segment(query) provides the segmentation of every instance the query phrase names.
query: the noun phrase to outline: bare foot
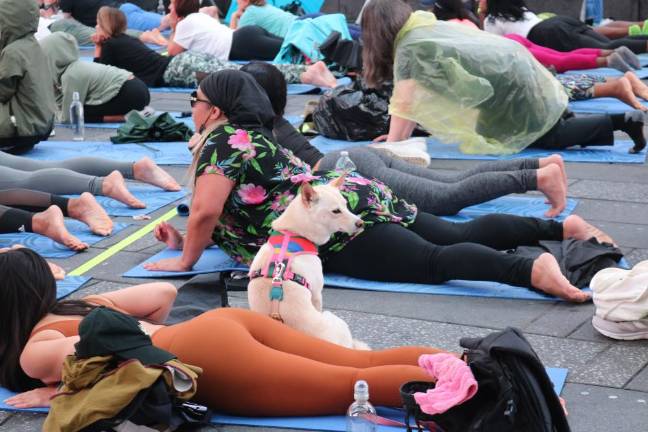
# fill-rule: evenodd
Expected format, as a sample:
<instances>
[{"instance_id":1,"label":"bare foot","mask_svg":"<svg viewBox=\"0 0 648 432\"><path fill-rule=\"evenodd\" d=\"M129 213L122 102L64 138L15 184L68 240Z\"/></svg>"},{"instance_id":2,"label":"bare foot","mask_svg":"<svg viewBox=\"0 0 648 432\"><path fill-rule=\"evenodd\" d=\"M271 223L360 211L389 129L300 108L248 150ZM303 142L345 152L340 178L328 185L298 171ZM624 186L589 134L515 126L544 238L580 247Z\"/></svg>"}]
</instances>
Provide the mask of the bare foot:
<instances>
[{"instance_id":1,"label":"bare foot","mask_svg":"<svg viewBox=\"0 0 648 432\"><path fill-rule=\"evenodd\" d=\"M87 249L88 245L82 242L74 236L69 233L65 227L63 214L59 208L55 206L50 206L46 211L34 214L32 221L32 228L33 232L43 235L60 243L75 251L79 251Z\"/></svg>"},{"instance_id":2,"label":"bare foot","mask_svg":"<svg viewBox=\"0 0 648 432\"><path fill-rule=\"evenodd\" d=\"M568 188L568 184L566 170L564 161L561 155L557 154L553 154L549 156L539 159L539 167L542 168L549 165L554 164L558 166L561 171L561 175L565 189L566 191Z\"/></svg>"},{"instance_id":3,"label":"bare foot","mask_svg":"<svg viewBox=\"0 0 648 432\"><path fill-rule=\"evenodd\" d=\"M577 215L569 215L563 223L563 235L564 239L573 238L579 240L588 240L593 237L597 239L601 243L608 243L616 246L616 244L611 237L599 229L585 221L584 219Z\"/></svg>"},{"instance_id":4,"label":"bare foot","mask_svg":"<svg viewBox=\"0 0 648 432\"><path fill-rule=\"evenodd\" d=\"M68 206L68 213L70 217L80 220L90 227L91 231L97 235L106 236L111 234L113 227L112 221L103 208L101 207L92 194L85 192L77 199L70 199Z\"/></svg>"},{"instance_id":5,"label":"bare foot","mask_svg":"<svg viewBox=\"0 0 648 432\"><path fill-rule=\"evenodd\" d=\"M137 180L154 185L168 191L179 191L181 188L174 178L157 165L148 157L145 157L134 163L133 170L134 178Z\"/></svg>"},{"instance_id":6,"label":"bare foot","mask_svg":"<svg viewBox=\"0 0 648 432\"><path fill-rule=\"evenodd\" d=\"M110 197L127 205L132 208L146 208L145 204L133 196L128 190L126 186L125 181L122 175L119 171L114 171L104 178L102 188L103 195Z\"/></svg>"},{"instance_id":7,"label":"bare foot","mask_svg":"<svg viewBox=\"0 0 648 432\"><path fill-rule=\"evenodd\" d=\"M333 88L337 86L337 81L332 73L328 69L325 63L320 61L307 67L306 71L302 73L301 78L302 83L316 85L316 86Z\"/></svg>"},{"instance_id":8,"label":"bare foot","mask_svg":"<svg viewBox=\"0 0 648 432\"><path fill-rule=\"evenodd\" d=\"M562 179L560 168L556 164L552 164L537 170L537 184L538 190L544 193L552 207L545 213L545 217L556 217L566 208L566 198L567 192Z\"/></svg>"},{"instance_id":9,"label":"bare foot","mask_svg":"<svg viewBox=\"0 0 648 432\"><path fill-rule=\"evenodd\" d=\"M61 280L65 279L66 273L60 266L51 262L47 261L47 265L48 264L53 275L55 280Z\"/></svg>"},{"instance_id":10,"label":"bare foot","mask_svg":"<svg viewBox=\"0 0 648 432\"><path fill-rule=\"evenodd\" d=\"M624 76L615 81L614 80L613 94L620 100L636 109L643 111L648 111L648 107L644 106L635 95L631 84L629 80Z\"/></svg>"},{"instance_id":11,"label":"bare foot","mask_svg":"<svg viewBox=\"0 0 648 432\"><path fill-rule=\"evenodd\" d=\"M583 292L575 286L571 285L567 278L561 273L559 265L555 258L550 253L543 253L533 263L531 278L531 283L533 287L548 294L550 294L571 302L584 302L590 299L589 294Z\"/></svg>"},{"instance_id":12,"label":"bare foot","mask_svg":"<svg viewBox=\"0 0 648 432\"><path fill-rule=\"evenodd\" d=\"M160 32L158 28L152 30L143 32L139 38L142 42L147 43L163 46L168 46L168 41Z\"/></svg>"},{"instance_id":13,"label":"bare foot","mask_svg":"<svg viewBox=\"0 0 648 432\"><path fill-rule=\"evenodd\" d=\"M633 72L626 72L624 76L630 83L633 91L635 95L645 100L648 100L648 86L644 84L642 80L638 78L638 76Z\"/></svg>"}]
</instances>

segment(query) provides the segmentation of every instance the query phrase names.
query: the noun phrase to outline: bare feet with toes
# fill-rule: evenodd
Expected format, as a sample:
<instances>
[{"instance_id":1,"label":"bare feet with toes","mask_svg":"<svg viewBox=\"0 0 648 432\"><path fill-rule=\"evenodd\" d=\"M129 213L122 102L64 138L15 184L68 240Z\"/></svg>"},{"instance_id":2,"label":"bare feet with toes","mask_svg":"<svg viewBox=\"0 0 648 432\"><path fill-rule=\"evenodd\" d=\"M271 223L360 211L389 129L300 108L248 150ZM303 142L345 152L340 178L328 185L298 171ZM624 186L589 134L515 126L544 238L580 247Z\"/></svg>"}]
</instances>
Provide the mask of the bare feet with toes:
<instances>
[{"instance_id":1,"label":"bare feet with toes","mask_svg":"<svg viewBox=\"0 0 648 432\"><path fill-rule=\"evenodd\" d=\"M568 301L580 303L590 300L590 295L573 286L566 277L562 274L558 263L553 255L546 253L542 253L533 263L531 278L531 283L533 287L548 294L550 294Z\"/></svg>"},{"instance_id":2,"label":"bare feet with toes","mask_svg":"<svg viewBox=\"0 0 648 432\"><path fill-rule=\"evenodd\" d=\"M88 245L82 242L77 238L68 232L64 224L64 218L60 209L55 206L50 206L47 210L33 215L32 222L32 232L43 235L56 241L75 251L79 251L87 249Z\"/></svg>"},{"instance_id":3,"label":"bare feet with toes","mask_svg":"<svg viewBox=\"0 0 648 432\"><path fill-rule=\"evenodd\" d=\"M577 215L569 215L563 223L563 239L573 238L579 240L588 240L593 237L597 239L601 243L608 243L616 246L616 244L612 238L600 229L588 223L581 217Z\"/></svg>"},{"instance_id":4,"label":"bare feet with toes","mask_svg":"<svg viewBox=\"0 0 648 432\"><path fill-rule=\"evenodd\" d=\"M128 190L124 179L122 175L119 171L114 171L103 179L102 194L123 203L132 208L145 208L146 206L143 202L134 197Z\"/></svg>"},{"instance_id":5,"label":"bare feet with toes","mask_svg":"<svg viewBox=\"0 0 648 432\"><path fill-rule=\"evenodd\" d=\"M167 191L179 191L181 188L174 178L156 164L149 157L145 157L133 164L133 173L134 179L154 185Z\"/></svg>"},{"instance_id":6,"label":"bare feet with toes","mask_svg":"<svg viewBox=\"0 0 648 432\"><path fill-rule=\"evenodd\" d=\"M537 186L538 190L544 193L552 207L545 213L545 217L556 217L566 208L566 199L567 191L562 178L561 171L558 165L554 164L551 164L537 170Z\"/></svg>"},{"instance_id":7,"label":"bare feet with toes","mask_svg":"<svg viewBox=\"0 0 648 432\"><path fill-rule=\"evenodd\" d=\"M107 236L111 234L113 227L113 222L102 207L101 207L92 194L85 192L77 199L70 199L68 206L68 213L70 217L81 221L88 225L93 233L103 236Z\"/></svg>"},{"instance_id":8,"label":"bare feet with toes","mask_svg":"<svg viewBox=\"0 0 648 432\"><path fill-rule=\"evenodd\" d=\"M324 62L320 61L307 67L306 71L301 74L301 79L304 84L310 84L322 87L334 88L338 85L334 75L329 70Z\"/></svg>"}]
</instances>

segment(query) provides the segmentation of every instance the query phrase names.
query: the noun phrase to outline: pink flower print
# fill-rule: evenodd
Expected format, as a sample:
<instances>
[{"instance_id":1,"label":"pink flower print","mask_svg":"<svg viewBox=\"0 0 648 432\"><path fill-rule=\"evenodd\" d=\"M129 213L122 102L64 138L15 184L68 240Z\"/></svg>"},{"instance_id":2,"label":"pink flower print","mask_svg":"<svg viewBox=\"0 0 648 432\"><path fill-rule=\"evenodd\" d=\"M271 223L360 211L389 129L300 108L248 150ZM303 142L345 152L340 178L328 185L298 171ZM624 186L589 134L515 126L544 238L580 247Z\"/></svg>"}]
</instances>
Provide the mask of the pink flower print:
<instances>
[{"instance_id":1,"label":"pink flower print","mask_svg":"<svg viewBox=\"0 0 648 432\"><path fill-rule=\"evenodd\" d=\"M368 185L372 183L372 181L366 178L362 177L354 177L348 176L345 180L345 182L351 183L359 185Z\"/></svg>"},{"instance_id":2,"label":"pink flower print","mask_svg":"<svg viewBox=\"0 0 648 432\"><path fill-rule=\"evenodd\" d=\"M282 193L275 196L271 205L271 209L276 212L282 212L288 205L295 196L288 191Z\"/></svg>"},{"instance_id":3,"label":"pink flower print","mask_svg":"<svg viewBox=\"0 0 648 432\"><path fill-rule=\"evenodd\" d=\"M292 175L292 169L289 167L284 167L281 172L281 178L282 180L286 180L290 178Z\"/></svg>"},{"instance_id":4,"label":"pink flower print","mask_svg":"<svg viewBox=\"0 0 648 432\"><path fill-rule=\"evenodd\" d=\"M291 182L296 184L299 183L303 183L312 181L321 178L318 176L313 176L311 173L307 172L306 173L302 173L300 174L294 175L290 178Z\"/></svg>"},{"instance_id":5,"label":"pink flower print","mask_svg":"<svg viewBox=\"0 0 648 432\"><path fill-rule=\"evenodd\" d=\"M237 193L241 199L245 204L256 205L261 203L267 198L267 194L265 189L261 186L257 186L251 183L241 185Z\"/></svg>"},{"instance_id":6,"label":"pink flower print","mask_svg":"<svg viewBox=\"0 0 648 432\"><path fill-rule=\"evenodd\" d=\"M253 147L249 147L251 148L246 149L242 155L243 160L247 160L246 161L254 158L257 154L256 149Z\"/></svg>"},{"instance_id":7,"label":"pink flower print","mask_svg":"<svg viewBox=\"0 0 648 432\"><path fill-rule=\"evenodd\" d=\"M210 165L206 167L205 166L204 173L207 174L213 174L224 175L224 171L219 167L215 165Z\"/></svg>"},{"instance_id":8,"label":"pink flower print","mask_svg":"<svg viewBox=\"0 0 648 432\"><path fill-rule=\"evenodd\" d=\"M251 142L248 134L245 130L237 129L234 135L231 135L228 141L229 145L234 148L243 151L247 151L254 148Z\"/></svg>"}]
</instances>

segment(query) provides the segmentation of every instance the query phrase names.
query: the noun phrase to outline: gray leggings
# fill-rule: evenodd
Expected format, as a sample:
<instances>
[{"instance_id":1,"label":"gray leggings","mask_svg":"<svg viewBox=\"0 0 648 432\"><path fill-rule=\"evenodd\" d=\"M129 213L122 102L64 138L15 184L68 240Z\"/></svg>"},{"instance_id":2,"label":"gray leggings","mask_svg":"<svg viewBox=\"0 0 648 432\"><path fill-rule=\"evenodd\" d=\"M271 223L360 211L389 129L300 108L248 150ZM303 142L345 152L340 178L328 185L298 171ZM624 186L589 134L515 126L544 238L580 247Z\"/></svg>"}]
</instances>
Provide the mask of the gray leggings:
<instances>
[{"instance_id":1,"label":"gray leggings","mask_svg":"<svg viewBox=\"0 0 648 432\"><path fill-rule=\"evenodd\" d=\"M133 179L133 163L127 162L117 162L105 159L87 157L75 158L62 161L39 161L0 152L0 190L21 188L57 194L79 194L85 192L89 192L95 195L102 195L103 185L103 177L116 170L122 173L125 178Z\"/></svg>"},{"instance_id":2,"label":"gray leggings","mask_svg":"<svg viewBox=\"0 0 648 432\"><path fill-rule=\"evenodd\" d=\"M484 162L470 169L454 173L441 173L428 168L419 167L389 156L378 150L364 147L355 147L347 150L359 173L380 180L392 189L396 195L416 205L421 211L439 216L455 214L465 207L483 202L512 193L521 193L537 189L537 176L536 171L539 167L539 159L519 159ZM327 153L321 160L319 170L333 170L340 152Z\"/></svg>"}]
</instances>

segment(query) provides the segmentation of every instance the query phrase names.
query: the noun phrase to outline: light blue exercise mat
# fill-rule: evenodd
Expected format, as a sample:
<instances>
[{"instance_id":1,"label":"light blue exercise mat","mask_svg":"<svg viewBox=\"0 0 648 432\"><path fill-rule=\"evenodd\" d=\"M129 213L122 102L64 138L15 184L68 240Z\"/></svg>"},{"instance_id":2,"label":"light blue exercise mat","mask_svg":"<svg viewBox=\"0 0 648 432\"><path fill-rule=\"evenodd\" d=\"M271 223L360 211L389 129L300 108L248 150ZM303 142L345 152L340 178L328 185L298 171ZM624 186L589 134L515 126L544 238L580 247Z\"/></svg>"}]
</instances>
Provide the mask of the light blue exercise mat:
<instances>
[{"instance_id":1,"label":"light blue exercise mat","mask_svg":"<svg viewBox=\"0 0 648 432\"><path fill-rule=\"evenodd\" d=\"M545 198L542 196L505 196L483 203L474 205L463 209L456 215L442 217L445 219L454 222L466 222L472 219L489 214L507 214L526 217L545 218L544 214L551 206L545 203ZM564 210L555 220L561 221L572 213L578 204L578 200L574 199L568 199Z\"/></svg>"},{"instance_id":2,"label":"light blue exercise mat","mask_svg":"<svg viewBox=\"0 0 648 432\"><path fill-rule=\"evenodd\" d=\"M560 154L568 162L603 163L622 163L643 164L646 160L646 150L636 154L629 154L628 150L634 146L631 140L616 140L614 146L593 146L585 148L575 147L563 150L550 150L529 148L512 155L483 155L464 154L459 150L457 145L443 143L428 137L428 152L433 159L470 160L501 160L521 158L537 158L546 157L552 154ZM370 141L363 141L355 142L331 139L322 136L318 136L311 140L311 144L324 153L341 150L347 148L369 145Z\"/></svg>"},{"instance_id":3,"label":"light blue exercise mat","mask_svg":"<svg viewBox=\"0 0 648 432\"><path fill-rule=\"evenodd\" d=\"M574 101L569 103L569 109L575 113L592 114L621 114L626 112L635 110L636 109L615 98L594 98L589 100ZM645 100L639 99L642 103L648 107L648 103Z\"/></svg>"},{"instance_id":4,"label":"light blue exercise mat","mask_svg":"<svg viewBox=\"0 0 648 432\"><path fill-rule=\"evenodd\" d=\"M325 274L324 282L326 287L333 287L374 291L439 295L481 297L549 301L564 301L553 296L529 289L494 282L457 280L437 285L394 282L383 282L359 279L335 274ZM123 277L144 278L156 278L190 276L198 274L211 273L234 270L247 271L247 267L237 263L215 246L206 250L192 271L180 272L155 272L144 269L143 264L169 258L176 258L181 256L181 252L176 250L165 250L151 257L141 264L125 273ZM624 259L618 264L624 268L628 268L628 263ZM591 292L588 287L582 291Z\"/></svg>"},{"instance_id":5,"label":"light blue exercise mat","mask_svg":"<svg viewBox=\"0 0 648 432\"><path fill-rule=\"evenodd\" d=\"M76 252L57 242L39 234L31 233L7 233L5 234L0 234L0 247L8 247L16 244L20 244L35 251L45 258L67 258L81 252ZM65 224L69 232L83 242L92 245L109 237L98 236L92 233L86 225L81 222L76 220L66 219ZM113 235L119 232L130 225L129 224L119 223L114 223Z\"/></svg>"},{"instance_id":6,"label":"light blue exercise mat","mask_svg":"<svg viewBox=\"0 0 648 432\"><path fill-rule=\"evenodd\" d=\"M143 209L137 209L128 207L127 205L108 197L102 196L95 196L97 201L106 211L109 216L132 216L149 214L167 205L183 198L187 195L187 191L183 190L171 192L160 189L153 186L138 184L129 184L128 189L136 198L145 203L147 207ZM69 197L78 197L74 195L66 195Z\"/></svg>"},{"instance_id":7,"label":"light blue exercise mat","mask_svg":"<svg viewBox=\"0 0 648 432\"><path fill-rule=\"evenodd\" d=\"M565 74L572 75L581 75L585 74L590 75L594 75L610 77L621 77L625 73L613 68L604 67L599 68L578 70L573 70L565 72ZM631 70L641 79L648 78L648 68L644 67L642 69L636 70Z\"/></svg>"},{"instance_id":8,"label":"light blue exercise mat","mask_svg":"<svg viewBox=\"0 0 648 432\"><path fill-rule=\"evenodd\" d=\"M144 157L149 157L159 165L190 165L192 157L185 142L160 142L148 143L114 144L108 142L80 141L44 141L36 145L32 150L22 155L33 159L49 161L56 160L63 160L83 156L100 157L122 162L134 162Z\"/></svg>"},{"instance_id":9,"label":"light blue exercise mat","mask_svg":"<svg viewBox=\"0 0 648 432\"><path fill-rule=\"evenodd\" d=\"M81 288L81 287L92 278L85 276L66 276L64 280L56 281L57 291L57 299L61 299L67 296Z\"/></svg>"},{"instance_id":10,"label":"light blue exercise mat","mask_svg":"<svg viewBox=\"0 0 648 432\"><path fill-rule=\"evenodd\" d=\"M211 424L224 425L233 425L293 429L321 431L346 432L346 420L345 416L283 417L241 417L219 414L215 414L211 420ZM561 394L569 369L560 368L545 368L557 394ZM4 400L16 394L0 386L0 410L15 412L28 412L45 413L49 412L49 408L40 408L18 409L5 404ZM404 423L404 411L400 409L381 407L377 407L377 414ZM382 426L376 425L377 432L391 432L404 431L406 428Z\"/></svg>"}]
</instances>

